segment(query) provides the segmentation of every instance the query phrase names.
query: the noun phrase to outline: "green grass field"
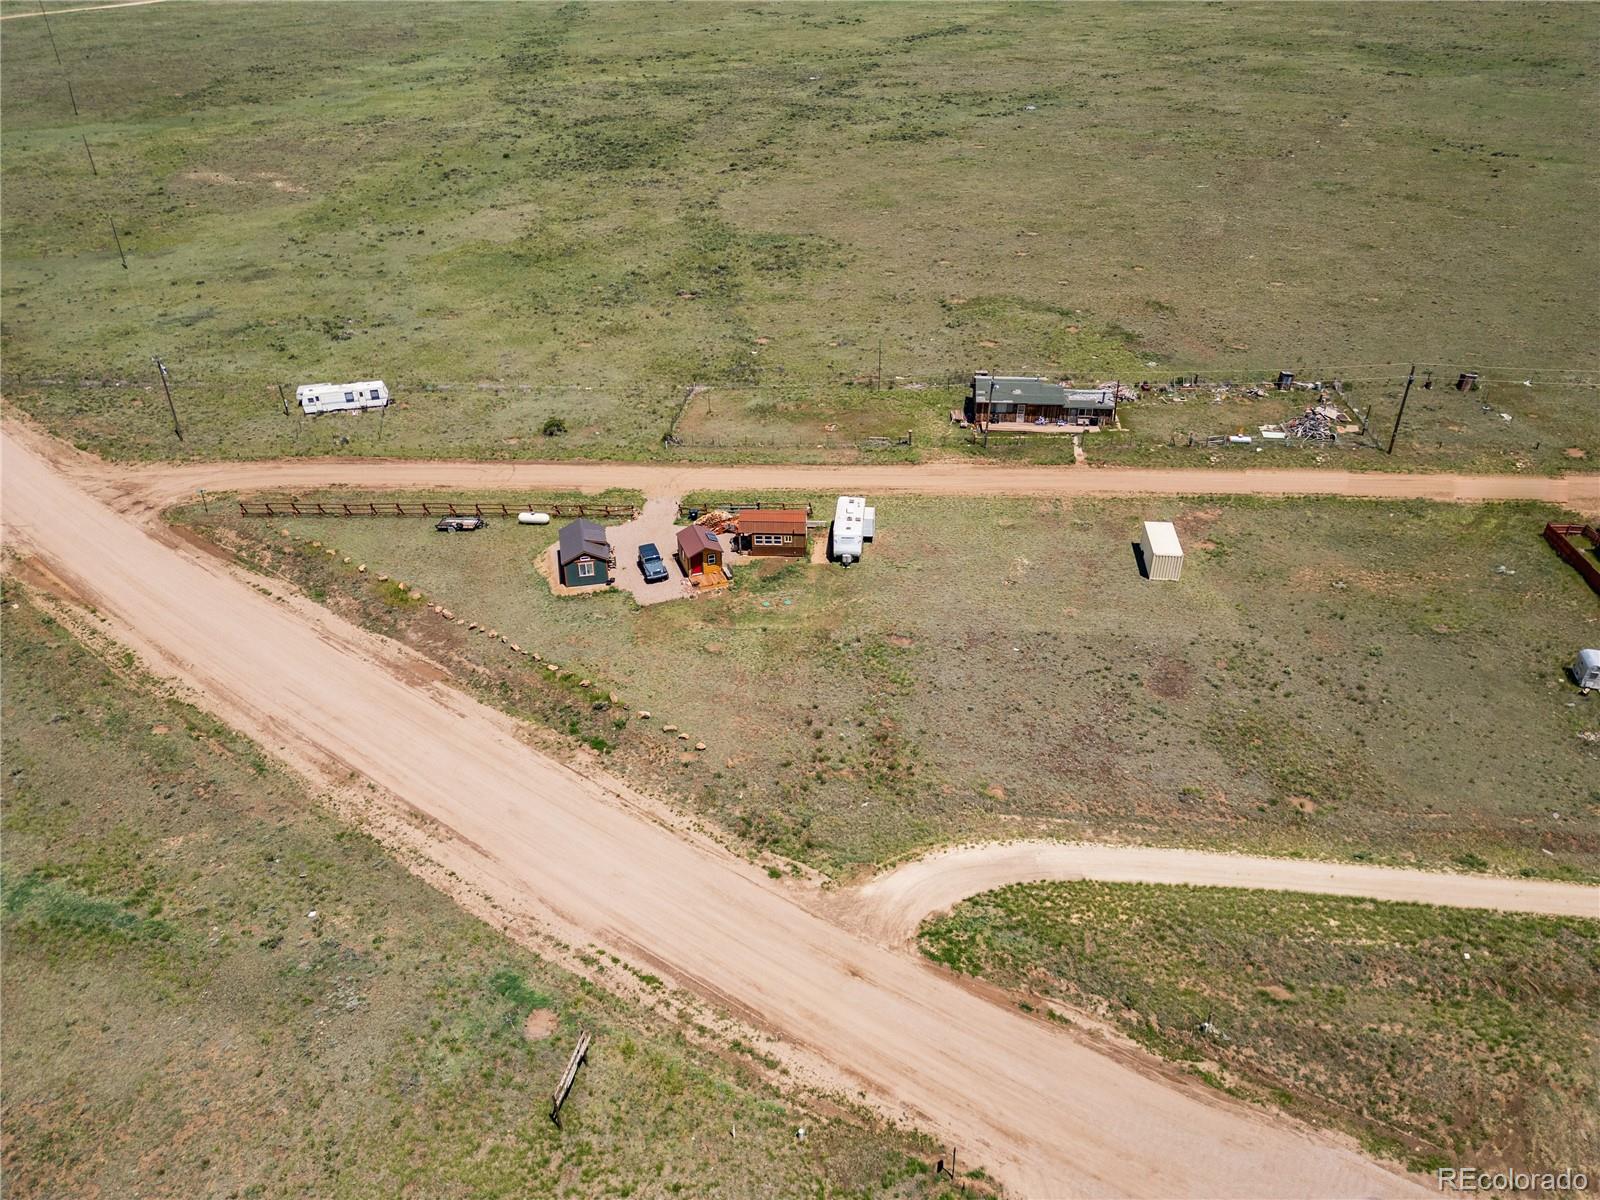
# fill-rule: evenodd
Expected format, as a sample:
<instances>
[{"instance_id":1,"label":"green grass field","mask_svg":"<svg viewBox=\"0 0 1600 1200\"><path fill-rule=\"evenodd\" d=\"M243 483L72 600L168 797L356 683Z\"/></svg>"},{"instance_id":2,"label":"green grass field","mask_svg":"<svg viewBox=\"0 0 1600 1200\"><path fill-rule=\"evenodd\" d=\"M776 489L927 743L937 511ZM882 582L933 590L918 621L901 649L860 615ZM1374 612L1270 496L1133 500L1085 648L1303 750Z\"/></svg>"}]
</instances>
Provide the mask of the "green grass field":
<instances>
[{"instance_id":1,"label":"green grass field","mask_svg":"<svg viewBox=\"0 0 1600 1200\"><path fill-rule=\"evenodd\" d=\"M3 1182L7 1196L275 1197L930 1196L962 1194L934 1186L931 1146L804 1095L780 1096L734 1047L696 1048L668 1017L647 1013L531 954L412 876L382 847L328 815L254 745L91 653L12 585L5 589L3 960ZM547 1118L548 1097L581 1028L597 1038L557 1130ZM554 1021L549 1038L528 1040L523 1023L540 1014Z\"/></svg>"},{"instance_id":2,"label":"green grass field","mask_svg":"<svg viewBox=\"0 0 1600 1200\"><path fill-rule=\"evenodd\" d=\"M1049 1011L1039 997L1055 999L1108 1020L1145 1046L1184 1063L1215 1087L1351 1130L1371 1151L1399 1157L1421 1171L1460 1164L1539 1171L1600 1161L1600 926L1592 922L1515 916L1320 896L1083 882L1017 885L975 897L922 927L923 953L955 969L1036 994L1027 1007Z\"/></svg>"},{"instance_id":3,"label":"green grass field","mask_svg":"<svg viewBox=\"0 0 1600 1200\"><path fill-rule=\"evenodd\" d=\"M687 383L777 389L779 396L697 433L718 456L734 441L813 458L823 425L874 435L941 428L951 381L980 368L1127 378L1191 371L1253 379L1283 367L1343 376L1382 402L1413 359L1532 388L1511 431L1444 416L1401 445L1408 462L1514 467L1498 443L1550 470L1566 446L1595 447L1597 372L1593 181L1598 15L1591 5L1214 7L899 5L184 5L56 15L59 68L42 19L7 21L0 33L6 392L73 440L122 457L348 453L638 456L654 452ZM399 396L380 444L372 421L334 420L305 433L279 413L275 384L378 376ZM173 371L188 437L174 442L149 361L158 353ZM930 387L876 391L844 383L874 377L881 343L885 376ZM536 436L551 414L568 421L565 439ZM111 221L116 220L130 267L119 266Z\"/></svg>"},{"instance_id":4,"label":"green grass field","mask_svg":"<svg viewBox=\"0 0 1600 1200\"><path fill-rule=\"evenodd\" d=\"M601 749L611 767L665 788L756 846L842 873L951 839L979 836L1107 837L1557 875L1600 876L1600 795L1595 782L1600 696L1580 697L1562 672L1600 626L1591 591L1538 537L1554 510L1534 505L1465 506L1332 500L987 501L879 498L880 537L857 568L774 564L739 572L731 594L638 609L626 594L553 598L533 562L557 533L500 521L469 537L441 537L424 520L241 520L221 505L180 513L259 568L283 573L355 617L418 644L495 702ZM1175 518L1189 554L1180 584L1152 584L1139 577L1131 545L1145 517ZM536 663L383 591L378 572L421 588L429 599L544 656ZM677 724L708 750L690 755L663 724Z\"/></svg>"}]
</instances>

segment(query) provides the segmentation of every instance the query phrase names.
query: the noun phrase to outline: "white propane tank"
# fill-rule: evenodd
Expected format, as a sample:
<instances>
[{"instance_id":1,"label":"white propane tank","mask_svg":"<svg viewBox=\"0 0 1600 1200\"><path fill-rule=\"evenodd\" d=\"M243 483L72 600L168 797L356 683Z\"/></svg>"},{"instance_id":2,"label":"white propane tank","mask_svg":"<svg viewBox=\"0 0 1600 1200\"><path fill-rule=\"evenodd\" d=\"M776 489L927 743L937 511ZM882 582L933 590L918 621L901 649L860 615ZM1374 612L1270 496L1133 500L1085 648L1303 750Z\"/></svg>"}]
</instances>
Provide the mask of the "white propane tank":
<instances>
[{"instance_id":1,"label":"white propane tank","mask_svg":"<svg viewBox=\"0 0 1600 1200\"><path fill-rule=\"evenodd\" d=\"M526 525L548 525L551 520L549 513L525 511L518 514L518 523Z\"/></svg>"}]
</instances>

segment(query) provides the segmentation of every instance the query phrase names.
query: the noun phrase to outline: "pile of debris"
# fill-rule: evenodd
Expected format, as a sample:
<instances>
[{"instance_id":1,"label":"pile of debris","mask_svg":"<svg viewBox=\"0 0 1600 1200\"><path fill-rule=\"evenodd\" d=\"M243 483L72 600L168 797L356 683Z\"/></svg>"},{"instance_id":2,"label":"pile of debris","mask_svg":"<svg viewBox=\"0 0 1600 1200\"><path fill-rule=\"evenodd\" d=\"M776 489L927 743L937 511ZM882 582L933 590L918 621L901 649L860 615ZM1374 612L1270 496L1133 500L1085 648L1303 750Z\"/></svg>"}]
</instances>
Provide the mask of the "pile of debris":
<instances>
[{"instance_id":1,"label":"pile of debris","mask_svg":"<svg viewBox=\"0 0 1600 1200\"><path fill-rule=\"evenodd\" d=\"M720 510L711 510L703 513L694 523L718 534L723 534L736 532L738 519L736 514Z\"/></svg>"},{"instance_id":2,"label":"pile of debris","mask_svg":"<svg viewBox=\"0 0 1600 1200\"><path fill-rule=\"evenodd\" d=\"M1338 438L1338 425L1347 420L1346 415L1335 406L1325 404L1305 409L1302 415L1284 422L1283 429L1289 436L1305 440L1336 442Z\"/></svg>"}]
</instances>

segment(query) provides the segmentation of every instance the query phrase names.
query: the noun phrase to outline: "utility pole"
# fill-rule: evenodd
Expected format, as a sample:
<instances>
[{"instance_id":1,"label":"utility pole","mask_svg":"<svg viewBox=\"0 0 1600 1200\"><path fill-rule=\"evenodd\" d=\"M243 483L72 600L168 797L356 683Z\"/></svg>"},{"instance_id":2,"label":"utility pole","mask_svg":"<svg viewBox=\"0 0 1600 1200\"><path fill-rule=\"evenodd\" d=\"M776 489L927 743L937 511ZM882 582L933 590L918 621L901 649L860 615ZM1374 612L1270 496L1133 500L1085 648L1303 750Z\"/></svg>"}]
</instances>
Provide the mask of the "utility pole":
<instances>
[{"instance_id":1,"label":"utility pole","mask_svg":"<svg viewBox=\"0 0 1600 1200\"><path fill-rule=\"evenodd\" d=\"M108 217L112 230L123 268L128 269L125 254L116 225L113 218Z\"/></svg>"},{"instance_id":2,"label":"utility pole","mask_svg":"<svg viewBox=\"0 0 1600 1200\"><path fill-rule=\"evenodd\" d=\"M882 390L883 384L883 341L880 336L878 343L877 382L877 390Z\"/></svg>"},{"instance_id":3,"label":"utility pole","mask_svg":"<svg viewBox=\"0 0 1600 1200\"><path fill-rule=\"evenodd\" d=\"M80 133L80 138L83 144L93 174L97 177L98 173L86 136Z\"/></svg>"},{"instance_id":4,"label":"utility pole","mask_svg":"<svg viewBox=\"0 0 1600 1200\"><path fill-rule=\"evenodd\" d=\"M1410 369L1388 446L1387 453L1392 455L1396 439L1408 396L1415 378L1415 368L1414 363Z\"/></svg>"},{"instance_id":5,"label":"utility pole","mask_svg":"<svg viewBox=\"0 0 1600 1200\"><path fill-rule=\"evenodd\" d=\"M168 373L158 356L152 358L157 367L169 407L173 422L174 431L179 441L183 442L183 436L168 382Z\"/></svg>"},{"instance_id":6,"label":"utility pole","mask_svg":"<svg viewBox=\"0 0 1600 1200\"><path fill-rule=\"evenodd\" d=\"M289 416L289 409L287 400L283 385L280 383L276 384L282 407L283 415Z\"/></svg>"},{"instance_id":7,"label":"utility pole","mask_svg":"<svg viewBox=\"0 0 1600 1200\"><path fill-rule=\"evenodd\" d=\"M75 117L80 115L78 107L76 103L75 94L70 81L70 77L65 80L71 103Z\"/></svg>"}]
</instances>

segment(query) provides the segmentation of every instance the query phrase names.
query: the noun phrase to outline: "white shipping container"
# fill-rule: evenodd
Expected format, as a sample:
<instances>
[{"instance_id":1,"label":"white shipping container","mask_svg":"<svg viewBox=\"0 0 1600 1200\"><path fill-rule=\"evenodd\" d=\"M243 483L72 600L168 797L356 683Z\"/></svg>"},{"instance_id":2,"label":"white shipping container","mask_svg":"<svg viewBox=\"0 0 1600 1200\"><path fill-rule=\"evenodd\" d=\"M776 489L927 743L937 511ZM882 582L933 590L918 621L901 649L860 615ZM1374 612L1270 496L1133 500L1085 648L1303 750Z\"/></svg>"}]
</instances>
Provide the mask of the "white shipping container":
<instances>
[{"instance_id":1,"label":"white shipping container","mask_svg":"<svg viewBox=\"0 0 1600 1200\"><path fill-rule=\"evenodd\" d=\"M325 383L301 385L296 388L296 398L303 412L311 415L340 411L352 411L386 407L390 399L388 389L382 380L341 384Z\"/></svg>"},{"instance_id":2,"label":"white shipping container","mask_svg":"<svg viewBox=\"0 0 1600 1200\"><path fill-rule=\"evenodd\" d=\"M1183 552L1174 525L1169 522L1146 521L1143 525L1143 536L1141 540L1141 549L1148 576L1151 580L1176 581L1180 579L1183 562Z\"/></svg>"}]
</instances>

